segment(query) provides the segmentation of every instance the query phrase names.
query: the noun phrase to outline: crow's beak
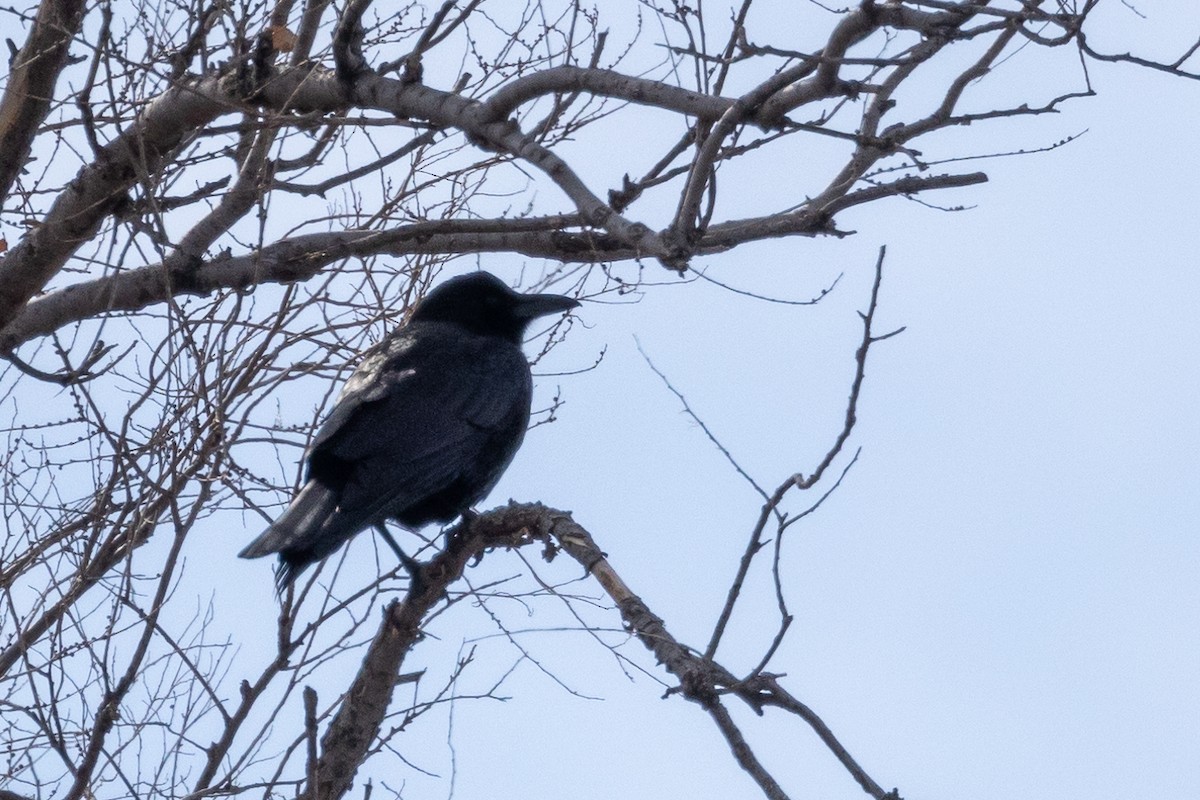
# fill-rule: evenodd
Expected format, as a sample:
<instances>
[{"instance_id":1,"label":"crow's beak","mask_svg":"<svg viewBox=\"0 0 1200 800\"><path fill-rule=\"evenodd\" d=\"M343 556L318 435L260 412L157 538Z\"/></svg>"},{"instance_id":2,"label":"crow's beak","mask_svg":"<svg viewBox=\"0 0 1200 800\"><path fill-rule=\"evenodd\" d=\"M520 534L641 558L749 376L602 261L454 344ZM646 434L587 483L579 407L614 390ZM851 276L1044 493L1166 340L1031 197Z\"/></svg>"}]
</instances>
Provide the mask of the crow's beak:
<instances>
[{"instance_id":1,"label":"crow's beak","mask_svg":"<svg viewBox=\"0 0 1200 800\"><path fill-rule=\"evenodd\" d=\"M513 310L513 315L520 319L530 320L547 315L568 311L581 305L578 301L569 297L553 294L524 294L519 296L518 302Z\"/></svg>"}]
</instances>

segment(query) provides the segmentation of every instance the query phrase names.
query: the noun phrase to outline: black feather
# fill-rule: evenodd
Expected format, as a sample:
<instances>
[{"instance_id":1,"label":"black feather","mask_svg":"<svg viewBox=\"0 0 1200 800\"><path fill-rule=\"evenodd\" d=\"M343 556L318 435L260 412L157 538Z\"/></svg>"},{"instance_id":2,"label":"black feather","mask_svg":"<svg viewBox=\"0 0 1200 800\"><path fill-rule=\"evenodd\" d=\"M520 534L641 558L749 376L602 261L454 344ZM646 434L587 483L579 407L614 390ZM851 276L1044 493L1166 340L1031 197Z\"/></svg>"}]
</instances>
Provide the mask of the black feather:
<instances>
[{"instance_id":1,"label":"black feather","mask_svg":"<svg viewBox=\"0 0 1200 800\"><path fill-rule=\"evenodd\" d=\"M306 483L279 519L239 554L246 559L279 553L278 586L281 594L303 569L329 555L363 529L392 519L409 528L453 520L491 491L522 442L530 416L531 376L520 343L528 323L537 317L569 310L579 303L561 295L520 295L489 274L480 272L448 281L427 295L408 323L367 354L349 380L309 448Z\"/></svg>"}]
</instances>

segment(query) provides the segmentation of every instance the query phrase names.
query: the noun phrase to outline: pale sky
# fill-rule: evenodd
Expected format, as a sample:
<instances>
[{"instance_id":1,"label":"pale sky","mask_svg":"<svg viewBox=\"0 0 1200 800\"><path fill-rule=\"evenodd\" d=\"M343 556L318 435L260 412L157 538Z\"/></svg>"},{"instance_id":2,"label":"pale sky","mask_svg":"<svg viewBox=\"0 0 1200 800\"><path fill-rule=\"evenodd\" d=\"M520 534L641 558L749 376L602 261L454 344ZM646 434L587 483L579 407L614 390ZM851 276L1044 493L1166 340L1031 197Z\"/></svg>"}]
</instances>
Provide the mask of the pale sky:
<instances>
[{"instance_id":1,"label":"pale sky","mask_svg":"<svg viewBox=\"0 0 1200 800\"><path fill-rule=\"evenodd\" d=\"M1196 798L1200 779L1200 425L1194 412L1200 391L1200 250L1198 246L1200 87L1135 69L1093 65L1091 75L1101 97L1070 103L1060 115L964 131L972 152L1042 146L1087 129L1079 140L1054 152L982 162L990 184L925 199L975 208L950 215L896 199L865 207L841 219L859 234L845 241L796 240L742 249L698 264L724 283L778 297L807 299L840 272L846 275L836 292L816 309L768 305L703 285L651 290L638 306L583 308L588 326L553 357L558 370L587 363L602 344L609 350L599 370L553 381L568 399L557 424L536 430L492 500L535 498L573 510L609 553L612 562L679 638L702 647L760 504L638 356L633 334L711 429L759 482L773 488L794 470L810 471L837 431L876 249L888 245L879 330L908 329L872 352L853 446L864 451L841 488L817 514L793 528L785 557L788 599L797 622L772 668L788 674L784 684L819 713L877 781L909 798ZM533 670L508 687L512 702L458 708L452 738L458 756L455 797L748 797L756 795L703 714L643 679L628 684L602 649L581 635L545 634L533 640L573 686L604 701L571 698ZM739 715L764 759L796 797L856 798L862 793L807 729L779 715L762 720ZM760 624L745 615L727 655L734 670L751 667L775 632L769 582L758 572ZM1141 28L1128 13L1123 20L1147 47L1188 39L1187 31ZM1189 3L1161 3L1139 8L1156 17L1186 18ZM489 742L503 753L505 768L487 757Z\"/></svg>"},{"instance_id":2,"label":"pale sky","mask_svg":"<svg viewBox=\"0 0 1200 800\"><path fill-rule=\"evenodd\" d=\"M770 303L642 265L648 286L638 298L584 302L569 338L538 366L538 408L562 392L556 423L535 428L483 510L513 498L571 510L607 553L613 566L679 640L704 647L762 503L643 360L634 337L746 472L769 489L817 464L839 430L877 251L888 249L876 332L907 329L872 349L854 435L818 491L784 506L803 511L862 448L857 463L822 508L789 530L781 565L793 626L770 666L790 691L820 715L875 780L911 800L1072 800L1200 797L1200 376L1200 215L1200 85L1132 67L1092 64L1098 97L1066 103L1061 114L971 126L928 141L930 157L1042 148L1087 131L1054 151L946 166L989 173L988 184L922 196L926 202L970 208L952 214L897 198L860 207L837 218L849 238L762 242L692 264L730 287L780 299L807 300L843 275L835 291L814 307ZM702 711L678 698L660 699L671 680L621 628L597 586L566 558L544 565L530 547L520 554L492 552L466 576L473 587L514 575L500 590L531 592L530 568L565 595L600 633L593 637L557 598L494 597L486 603L530 656L527 660L480 609L461 603L432 622L403 669L428 671L421 698L435 694L456 660L474 646L476 659L453 691L463 698L430 711L394 742L412 767L387 754L370 761L351 796L372 776L374 797L569 800L760 797ZM211 639L235 644L226 692L273 657L276 608L269 563L235 558L259 529L257 517L228 513L205 520L179 590L212 602ZM796 798L852 799L863 793L806 726L777 712L762 719L729 702L764 763ZM835 169L823 142L754 169L721 171L719 214L735 217L784 207ZM634 111L643 128L614 117L563 148L602 194L679 132L654 126L668 114ZM1113 46L1171 59L1200 35L1195 0L1148 0L1137 7L1108 1ZM718 658L738 675L757 664L779 623L766 564L755 570ZM1031 69L1022 54L999 66L978 97L1041 98L1061 75ZM330 705L359 661L356 650L311 681ZM752 20L755 38L817 36L830 22L806 3L825 27ZM477 264L511 281L545 267L510 256L480 256ZM352 544L348 564L374 570L368 535ZM302 713L298 697L281 711L279 731L293 732ZM563 210L566 202L544 187L538 209ZM456 73L427 68L427 81L446 88ZM635 208L647 224L664 224L649 201ZM494 699L473 699L507 674ZM413 697L407 685L398 691L394 710Z\"/></svg>"}]
</instances>

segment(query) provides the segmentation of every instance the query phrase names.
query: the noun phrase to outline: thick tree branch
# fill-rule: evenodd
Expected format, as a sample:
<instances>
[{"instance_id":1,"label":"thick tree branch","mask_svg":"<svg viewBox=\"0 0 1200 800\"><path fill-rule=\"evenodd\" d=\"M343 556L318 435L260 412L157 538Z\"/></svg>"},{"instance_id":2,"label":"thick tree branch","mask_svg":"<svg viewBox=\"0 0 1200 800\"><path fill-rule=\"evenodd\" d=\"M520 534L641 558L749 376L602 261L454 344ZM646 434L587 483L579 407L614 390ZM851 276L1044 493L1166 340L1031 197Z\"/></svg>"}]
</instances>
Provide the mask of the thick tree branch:
<instances>
[{"instance_id":1,"label":"thick tree branch","mask_svg":"<svg viewBox=\"0 0 1200 800\"><path fill-rule=\"evenodd\" d=\"M316 767L317 785L309 784L299 800L335 800L346 795L351 787L355 773L365 760L380 731L397 682L404 657L421 636L421 626L432 608L443 598L448 587L459 579L468 563L489 548L519 546L530 541L529 524L546 523L546 517L510 508L491 512L456 526L447 534L447 547L422 567L420 583L412 587L402 600L391 602L386 608L379 628L365 655L362 665L321 740L321 751Z\"/></svg>"},{"instance_id":2,"label":"thick tree branch","mask_svg":"<svg viewBox=\"0 0 1200 800\"><path fill-rule=\"evenodd\" d=\"M874 0L862 0L858 8L842 18L832 32L825 46L793 84L779 91L763 104L762 113L768 119L777 118L802 105L832 94L837 86L839 71L848 50L882 27L916 30L927 36L940 38L950 33L976 12L977 3L967 2L954 4L953 10L936 13L920 11L898 3L877 4ZM803 81L798 79L812 73L811 79Z\"/></svg>"},{"instance_id":3,"label":"thick tree branch","mask_svg":"<svg viewBox=\"0 0 1200 800\"><path fill-rule=\"evenodd\" d=\"M727 670L677 641L658 618L619 576L588 531L573 520L569 514L537 504L511 504L488 512L450 530L447 548L422 567L420 585L386 607L384 617L353 682L321 740L316 787L310 783L300 799L343 798L380 732L407 652L421 639L421 623L472 559L495 547L518 547L539 541L547 543L546 558L551 559L560 548L595 578L616 604L626 626L680 683L678 691L705 709L727 740L735 758L771 800L786 800L786 793L758 759L719 699L722 694L732 693L759 712L766 703L782 708L808 721L836 751L856 779L874 797L881 800L886 794L867 776L815 714L786 693L773 694L773 679L756 678L751 684L739 681Z\"/></svg>"},{"instance_id":4,"label":"thick tree branch","mask_svg":"<svg viewBox=\"0 0 1200 800\"><path fill-rule=\"evenodd\" d=\"M151 102L134 126L103 150L100 160L85 168L53 205L38 228L28 235L0 261L0 328L8 323L24 303L44 287L80 245L93 237L106 217L123 201L125 194L141 176L155 174L163 158L187 136L222 114L239 108L238 100L225 89L225 81L214 76L177 87ZM590 191L566 163L509 122L489 122L483 104L454 94L365 73L355 78L352 101L360 107L388 111L399 117L418 117L441 127L454 127L498 150L512 154L546 173L573 201L586 225L601 227L637 253L670 260L673 256L654 232L624 218ZM289 67L261 88L259 98L279 111L335 111L344 104L343 94L332 72ZM213 218L217 232L253 195L242 192L237 200ZM180 257L194 260L197 251L189 246ZM199 232L198 242L212 241L212 232Z\"/></svg>"},{"instance_id":5,"label":"thick tree branch","mask_svg":"<svg viewBox=\"0 0 1200 800\"><path fill-rule=\"evenodd\" d=\"M595 263L628 260L640 254L627 243L597 232L579 229L579 218L563 215L523 219L453 220L415 224L382 231L352 231L310 234L280 240L248 255L221 257L205 262L172 260L64 287L32 300L7 327L0 329L0 353L73 323L114 312L136 311L175 297L208 295L224 289L245 290L264 283L288 283L309 279L337 261L383 255L402 256L418 254L513 253L571 263ZM911 176L828 199L824 194L813 200L820 203L789 214L734 220L711 226L691 250L693 255L719 253L752 241L792 236L846 235L832 227L833 216L846 208L890 196L905 196L929 190L973 185L988 180L983 172L963 175Z\"/></svg>"},{"instance_id":6,"label":"thick tree branch","mask_svg":"<svg viewBox=\"0 0 1200 800\"><path fill-rule=\"evenodd\" d=\"M213 76L179 85L152 101L125 134L104 147L98 159L84 168L59 196L36 228L28 234L0 260L0 327L6 325L26 301L40 291L62 267L79 246L93 237L106 217L123 202L127 191L144 175L155 174L164 159L187 135L218 116L234 109L217 76Z\"/></svg>"},{"instance_id":7,"label":"thick tree branch","mask_svg":"<svg viewBox=\"0 0 1200 800\"><path fill-rule=\"evenodd\" d=\"M736 760L759 785L767 797L777 800L788 797L755 755L720 701L722 695L733 694L759 713L766 704L780 708L802 719L812 727L866 792L878 800L888 795L856 762L823 721L809 708L784 691L773 676L755 676L743 682L719 664L676 640L663 623L630 588L612 566L589 532L565 513L536 504L511 504L507 507L480 516L475 525L495 526L493 536L518 526L534 538L553 542L591 574L617 605L626 626L670 673L680 681L677 691L706 710L726 739Z\"/></svg>"},{"instance_id":8,"label":"thick tree branch","mask_svg":"<svg viewBox=\"0 0 1200 800\"><path fill-rule=\"evenodd\" d=\"M3 95L0 99L0 204L7 198L14 182L25 164L38 129L49 113L57 80L68 59L72 39L79 30L85 15L86 3L81 0L43 0L38 6L38 10L27 39L10 66Z\"/></svg>"},{"instance_id":9,"label":"thick tree branch","mask_svg":"<svg viewBox=\"0 0 1200 800\"><path fill-rule=\"evenodd\" d=\"M333 53L337 76L340 82L348 86L366 67L366 60L362 52L362 43L365 33L362 23L363 16L371 4L371 0L350 0L345 6L334 32L333 43Z\"/></svg>"},{"instance_id":10,"label":"thick tree branch","mask_svg":"<svg viewBox=\"0 0 1200 800\"><path fill-rule=\"evenodd\" d=\"M708 121L717 119L735 104L735 99L718 97L688 90L659 81L629 76L610 70L569 66L559 66L524 76L502 87L492 94L484 104L483 118L494 121L506 119L521 105L542 96L559 93L582 92L592 95L626 100L633 103L662 109Z\"/></svg>"}]
</instances>

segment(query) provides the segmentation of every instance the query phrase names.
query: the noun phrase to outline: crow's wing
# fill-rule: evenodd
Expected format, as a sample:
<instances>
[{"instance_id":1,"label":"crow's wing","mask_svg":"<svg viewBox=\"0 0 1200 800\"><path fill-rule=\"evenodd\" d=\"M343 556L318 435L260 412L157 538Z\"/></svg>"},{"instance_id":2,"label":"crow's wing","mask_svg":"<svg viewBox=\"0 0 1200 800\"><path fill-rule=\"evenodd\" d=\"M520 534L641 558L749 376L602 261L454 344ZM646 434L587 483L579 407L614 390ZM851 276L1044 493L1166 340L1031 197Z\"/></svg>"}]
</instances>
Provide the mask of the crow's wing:
<instances>
[{"instance_id":1,"label":"crow's wing","mask_svg":"<svg viewBox=\"0 0 1200 800\"><path fill-rule=\"evenodd\" d=\"M531 387L528 365L518 346L494 337L478 337L442 323L411 324L366 358L347 383L328 419L317 433L310 451L311 476L326 484L341 487L338 529L355 530L413 507L435 495L459 487L469 504L488 491L519 446L528 422Z\"/></svg>"}]
</instances>

